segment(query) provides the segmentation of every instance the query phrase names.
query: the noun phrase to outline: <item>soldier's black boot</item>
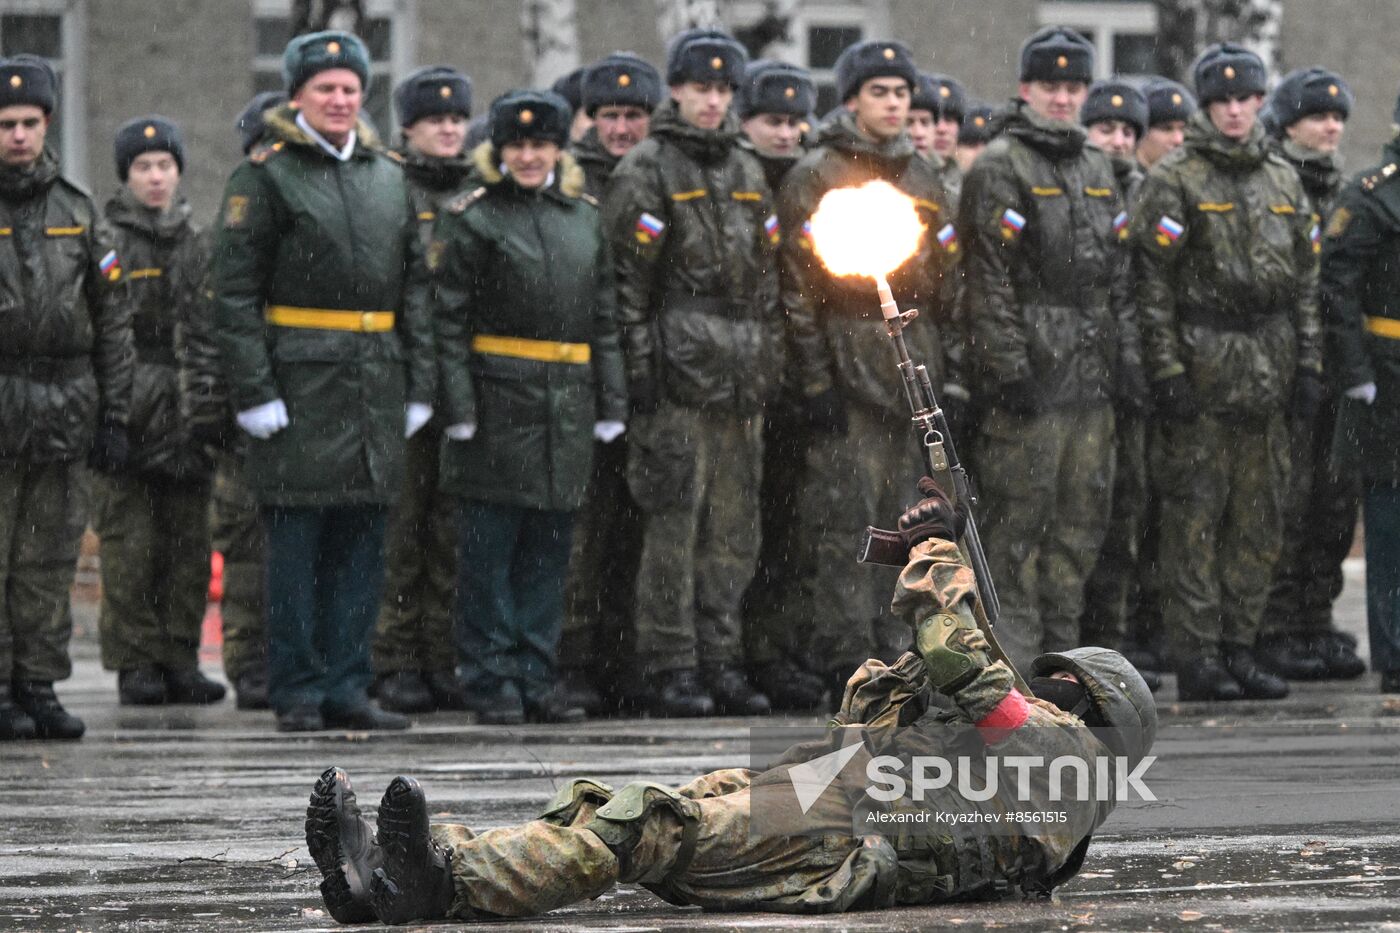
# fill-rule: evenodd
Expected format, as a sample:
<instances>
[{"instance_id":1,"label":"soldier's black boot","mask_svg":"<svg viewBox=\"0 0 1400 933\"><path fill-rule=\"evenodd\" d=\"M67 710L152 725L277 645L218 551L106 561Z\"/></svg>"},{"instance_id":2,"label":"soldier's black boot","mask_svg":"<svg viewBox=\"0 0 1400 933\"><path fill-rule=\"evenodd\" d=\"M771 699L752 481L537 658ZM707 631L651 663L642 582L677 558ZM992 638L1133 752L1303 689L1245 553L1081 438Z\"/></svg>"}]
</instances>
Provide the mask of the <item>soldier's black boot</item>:
<instances>
[{"instance_id":1,"label":"soldier's black boot","mask_svg":"<svg viewBox=\"0 0 1400 933\"><path fill-rule=\"evenodd\" d=\"M382 851L374 840L374 829L361 811L347 774L343 769L333 767L324 772L314 786L308 807L305 828L308 849L323 877L320 888L327 911L340 923L361 923L376 920L371 902L370 882L372 873L384 863Z\"/></svg>"},{"instance_id":2,"label":"soldier's black boot","mask_svg":"<svg viewBox=\"0 0 1400 933\"><path fill-rule=\"evenodd\" d=\"M1255 661L1268 671L1287 680L1316 680L1326 677L1327 668L1323 659L1314 653L1306 641L1293 636L1274 636L1262 641L1255 649Z\"/></svg>"},{"instance_id":3,"label":"soldier's black boot","mask_svg":"<svg viewBox=\"0 0 1400 933\"><path fill-rule=\"evenodd\" d=\"M560 671L559 686L568 703L581 708L590 716L595 716L602 712L604 705L603 697L593 685L584 671L574 668L565 668Z\"/></svg>"},{"instance_id":4,"label":"soldier's black boot","mask_svg":"<svg viewBox=\"0 0 1400 933\"><path fill-rule=\"evenodd\" d=\"M1226 668L1239 684L1245 698L1252 699L1280 699L1288 696L1289 688L1286 681L1263 668L1256 662L1252 649L1242 646L1227 646L1222 649Z\"/></svg>"},{"instance_id":5,"label":"soldier's black boot","mask_svg":"<svg viewBox=\"0 0 1400 933\"><path fill-rule=\"evenodd\" d=\"M536 697L525 697L524 704L527 720L533 723L542 723L569 724L583 722L588 716L583 707L572 702L556 683L554 688Z\"/></svg>"},{"instance_id":6,"label":"soldier's black boot","mask_svg":"<svg viewBox=\"0 0 1400 933\"><path fill-rule=\"evenodd\" d=\"M67 712L57 698L51 682L30 681L15 683L13 690L15 702L34 721L37 739L75 740L81 738L85 731L85 725L81 719Z\"/></svg>"},{"instance_id":7,"label":"soldier's black boot","mask_svg":"<svg viewBox=\"0 0 1400 933\"><path fill-rule=\"evenodd\" d=\"M9 682L0 682L0 741L25 740L34 738L36 734L36 726L32 718L14 703Z\"/></svg>"},{"instance_id":8,"label":"soldier's black boot","mask_svg":"<svg viewBox=\"0 0 1400 933\"><path fill-rule=\"evenodd\" d=\"M234 682L236 697L236 708L240 710L264 710L270 708L268 674L266 666L260 666L239 675Z\"/></svg>"},{"instance_id":9,"label":"soldier's black boot","mask_svg":"<svg viewBox=\"0 0 1400 933\"><path fill-rule=\"evenodd\" d=\"M767 696L754 688L737 668L726 666L718 666L705 669L703 680L714 702L716 714L742 716L765 715L771 712L771 704Z\"/></svg>"},{"instance_id":10,"label":"soldier's black boot","mask_svg":"<svg viewBox=\"0 0 1400 933\"><path fill-rule=\"evenodd\" d=\"M657 676L659 681L649 702L648 712L653 716L666 717L700 717L713 715L715 711L715 701L702 685L694 669L681 669L663 672Z\"/></svg>"},{"instance_id":11,"label":"soldier's black boot","mask_svg":"<svg viewBox=\"0 0 1400 933\"><path fill-rule=\"evenodd\" d=\"M119 703L123 705L160 705L166 703L167 689L165 681L159 668L152 665L119 671L118 679Z\"/></svg>"},{"instance_id":12,"label":"soldier's black boot","mask_svg":"<svg viewBox=\"0 0 1400 933\"><path fill-rule=\"evenodd\" d=\"M1178 699L1182 701L1229 701L1242 699L1245 695L1241 685L1218 659L1197 659L1177 668Z\"/></svg>"},{"instance_id":13,"label":"soldier's black boot","mask_svg":"<svg viewBox=\"0 0 1400 933\"><path fill-rule=\"evenodd\" d=\"M379 703L384 709L399 713L421 713L430 711L436 708L433 696L419 671L399 671L387 674L379 680L376 693Z\"/></svg>"},{"instance_id":14,"label":"soldier's black boot","mask_svg":"<svg viewBox=\"0 0 1400 933\"><path fill-rule=\"evenodd\" d=\"M1350 641L1348 637L1337 631L1326 631L1315 636L1310 641L1309 646L1326 668L1325 679L1354 679L1364 675L1366 668L1365 662L1356 654L1354 642Z\"/></svg>"},{"instance_id":15,"label":"soldier's black boot","mask_svg":"<svg viewBox=\"0 0 1400 933\"><path fill-rule=\"evenodd\" d=\"M814 710L824 705L825 695L825 683L821 678L801 669L790 662L776 662L756 667L750 680L762 689L770 699L773 708L778 710L802 712Z\"/></svg>"},{"instance_id":16,"label":"soldier's black boot","mask_svg":"<svg viewBox=\"0 0 1400 933\"><path fill-rule=\"evenodd\" d=\"M401 776L394 779L384 793L378 813L378 839L384 858L383 866L374 871L371 882L372 905L379 920L387 925L447 918L455 895L450 852L436 845L431 837L426 800L423 790L416 780Z\"/></svg>"},{"instance_id":17,"label":"soldier's black boot","mask_svg":"<svg viewBox=\"0 0 1400 933\"><path fill-rule=\"evenodd\" d=\"M226 694L226 688L221 684L204 676L195 666L186 668L165 668L163 673L166 690L166 702L174 704L208 705L222 701Z\"/></svg>"},{"instance_id":18,"label":"soldier's black boot","mask_svg":"<svg viewBox=\"0 0 1400 933\"><path fill-rule=\"evenodd\" d=\"M462 711L470 709L470 698L465 687L452 669L427 671L423 673L423 680L429 691L436 709L447 711Z\"/></svg>"}]
</instances>

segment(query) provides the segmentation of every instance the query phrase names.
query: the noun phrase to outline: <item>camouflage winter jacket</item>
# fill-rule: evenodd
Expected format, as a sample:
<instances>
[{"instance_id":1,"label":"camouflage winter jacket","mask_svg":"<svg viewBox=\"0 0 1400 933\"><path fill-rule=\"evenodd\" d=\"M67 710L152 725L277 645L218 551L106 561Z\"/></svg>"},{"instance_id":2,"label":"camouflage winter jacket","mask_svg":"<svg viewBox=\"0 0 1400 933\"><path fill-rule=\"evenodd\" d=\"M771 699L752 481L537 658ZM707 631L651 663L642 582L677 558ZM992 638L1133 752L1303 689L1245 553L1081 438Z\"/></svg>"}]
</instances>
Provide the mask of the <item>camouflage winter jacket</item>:
<instances>
[{"instance_id":1,"label":"camouflage winter jacket","mask_svg":"<svg viewBox=\"0 0 1400 933\"><path fill-rule=\"evenodd\" d=\"M1139 273L1137 293L1148 378L1158 381L1185 372L1204 411L1219 416L1249 417L1269 414L1282 408L1299 367L1321 372L1317 289L1316 227L1311 205L1293 168L1280 156L1270 152L1258 125L1245 142L1237 143L1219 133L1203 110L1189 121L1185 144L1156 164L1145 180L1130 231Z\"/></svg>"},{"instance_id":2,"label":"camouflage winter jacket","mask_svg":"<svg viewBox=\"0 0 1400 933\"><path fill-rule=\"evenodd\" d=\"M571 155L584 174L585 179L583 193L601 201L610 179L622 157L612 155L604 146L599 138L596 127L590 127L586 134L570 148Z\"/></svg>"}]
</instances>

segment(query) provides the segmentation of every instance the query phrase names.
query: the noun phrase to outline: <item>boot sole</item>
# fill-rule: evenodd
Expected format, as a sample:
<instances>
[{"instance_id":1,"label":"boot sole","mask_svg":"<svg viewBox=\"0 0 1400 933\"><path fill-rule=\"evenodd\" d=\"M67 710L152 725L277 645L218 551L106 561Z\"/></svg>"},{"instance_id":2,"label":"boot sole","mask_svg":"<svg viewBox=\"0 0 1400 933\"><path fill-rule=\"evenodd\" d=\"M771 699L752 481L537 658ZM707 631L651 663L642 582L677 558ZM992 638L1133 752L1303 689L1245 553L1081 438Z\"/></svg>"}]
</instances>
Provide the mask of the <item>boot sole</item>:
<instances>
[{"instance_id":1,"label":"boot sole","mask_svg":"<svg viewBox=\"0 0 1400 933\"><path fill-rule=\"evenodd\" d=\"M416 779L400 776L394 779L385 790L378 812L377 835L384 858L383 865L373 873L370 885L372 903L378 919L383 923L394 925L426 919L404 905L399 899L411 900L415 892L403 890L404 881L429 865L418 865L420 851L424 846L436 849L430 834L425 793Z\"/></svg>"},{"instance_id":2,"label":"boot sole","mask_svg":"<svg viewBox=\"0 0 1400 933\"><path fill-rule=\"evenodd\" d=\"M322 774L312 791L305 824L306 840L309 852L323 876L320 888L326 906L332 917L340 923L362 923L376 920L375 913L367 898L357 899L342 867L343 861L340 845L337 811L347 803L339 790L342 785L351 795L347 776L343 782L336 779L346 774L341 768L331 768Z\"/></svg>"}]
</instances>

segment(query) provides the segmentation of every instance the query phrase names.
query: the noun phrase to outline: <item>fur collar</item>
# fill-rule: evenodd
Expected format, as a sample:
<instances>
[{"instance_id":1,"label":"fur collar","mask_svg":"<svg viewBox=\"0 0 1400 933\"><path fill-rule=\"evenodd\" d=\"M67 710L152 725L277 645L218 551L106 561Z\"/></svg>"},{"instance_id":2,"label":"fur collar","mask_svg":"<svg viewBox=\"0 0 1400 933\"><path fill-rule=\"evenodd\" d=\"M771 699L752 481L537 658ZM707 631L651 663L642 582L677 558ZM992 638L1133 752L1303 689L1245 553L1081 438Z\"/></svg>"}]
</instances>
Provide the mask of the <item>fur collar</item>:
<instances>
[{"instance_id":1,"label":"fur collar","mask_svg":"<svg viewBox=\"0 0 1400 933\"><path fill-rule=\"evenodd\" d=\"M575 199L584 194L585 176L582 168L568 151L562 151L560 160L555 170L555 180L550 189L568 198ZM471 153L471 160L478 176L485 184L494 186L506 180L500 168L499 159L491 142L487 141L478 145Z\"/></svg>"}]
</instances>

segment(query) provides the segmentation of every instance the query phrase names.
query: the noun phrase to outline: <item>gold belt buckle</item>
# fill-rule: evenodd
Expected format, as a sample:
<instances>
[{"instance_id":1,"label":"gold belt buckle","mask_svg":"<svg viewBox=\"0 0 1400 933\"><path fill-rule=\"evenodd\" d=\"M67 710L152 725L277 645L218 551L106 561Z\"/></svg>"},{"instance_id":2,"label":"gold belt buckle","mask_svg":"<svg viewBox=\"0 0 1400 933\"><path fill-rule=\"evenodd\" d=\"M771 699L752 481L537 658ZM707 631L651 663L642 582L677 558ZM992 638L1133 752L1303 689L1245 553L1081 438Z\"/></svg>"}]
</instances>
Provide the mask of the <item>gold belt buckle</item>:
<instances>
[{"instance_id":1,"label":"gold belt buckle","mask_svg":"<svg viewBox=\"0 0 1400 933\"><path fill-rule=\"evenodd\" d=\"M370 311L363 311L360 316L361 331L370 332L372 329L374 318L374 313Z\"/></svg>"}]
</instances>

